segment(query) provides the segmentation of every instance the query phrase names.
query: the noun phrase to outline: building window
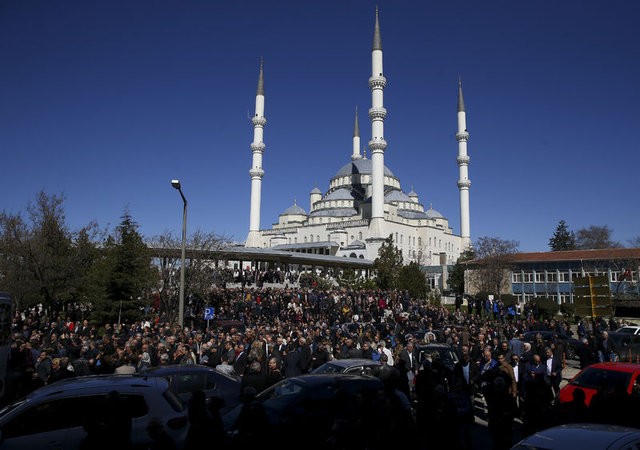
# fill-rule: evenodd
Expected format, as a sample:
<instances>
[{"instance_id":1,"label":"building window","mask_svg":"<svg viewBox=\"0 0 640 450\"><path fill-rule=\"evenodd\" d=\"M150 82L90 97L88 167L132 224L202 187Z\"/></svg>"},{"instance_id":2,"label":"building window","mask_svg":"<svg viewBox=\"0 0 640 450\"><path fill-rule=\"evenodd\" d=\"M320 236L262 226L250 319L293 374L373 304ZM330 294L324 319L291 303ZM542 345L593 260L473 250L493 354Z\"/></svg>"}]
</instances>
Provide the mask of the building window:
<instances>
[{"instance_id":1,"label":"building window","mask_svg":"<svg viewBox=\"0 0 640 450\"><path fill-rule=\"evenodd\" d=\"M533 281L533 274L531 273L523 273L522 276L523 277L522 280L523 283L532 283Z\"/></svg>"},{"instance_id":2,"label":"building window","mask_svg":"<svg viewBox=\"0 0 640 450\"><path fill-rule=\"evenodd\" d=\"M538 283L544 283L545 281L545 276L544 272L535 272L535 282Z\"/></svg>"},{"instance_id":3,"label":"building window","mask_svg":"<svg viewBox=\"0 0 640 450\"><path fill-rule=\"evenodd\" d=\"M554 283L558 281L557 273L555 272L548 272L547 275L546 280L547 278L547 282Z\"/></svg>"},{"instance_id":4,"label":"building window","mask_svg":"<svg viewBox=\"0 0 640 450\"><path fill-rule=\"evenodd\" d=\"M558 274L558 282L568 282L569 280L569 274L566 272L561 272L559 273Z\"/></svg>"},{"instance_id":5,"label":"building window","mask_svg":"<svg viewBox=\"0 0 640 450\"><path fill-rule=\"evenodd\" d=\"M362 232L359 232L358 235L358 239L361 240L362 240Z\"/></svg>"},{"instance_id":6,"label":"building window","mask_svg":"<svg viewBox=\"0 0 640 450\"><path fill-rule=\"evenodd\" d=\"M521 273L517 272L513 272L515 273L512 273L512 283L522 283L523 278Z\"/></svg>"}]
</instances>

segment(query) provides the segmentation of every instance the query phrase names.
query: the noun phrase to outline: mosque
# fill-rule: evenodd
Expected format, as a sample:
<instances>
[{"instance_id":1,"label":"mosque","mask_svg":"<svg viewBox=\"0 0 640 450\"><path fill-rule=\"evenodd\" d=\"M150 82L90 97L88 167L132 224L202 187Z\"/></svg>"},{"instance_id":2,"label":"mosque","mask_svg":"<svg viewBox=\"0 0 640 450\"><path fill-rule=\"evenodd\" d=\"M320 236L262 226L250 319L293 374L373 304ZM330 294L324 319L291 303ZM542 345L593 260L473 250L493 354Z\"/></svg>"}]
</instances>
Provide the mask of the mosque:
<instances>
[{"instance_id":1,"label":"mosque","mask_svg":"<svg viewBox=\"0 0 640 450\"><path fill-rule=\"evenodd\" d=\"M460 80L458 84L457 128L455 136L458 147L457 163L459 170L458 186L460 203L460 234L455 234L446 217L431 207L426 209L413 189L406 193L399 180L383 161L387 143L384 137L384 123L387 112L383 102L386 79L383 73L383 53L378 11L376 11L372 51L372 72L368 82L371 93L371 107L368 112L371 123L372 136L368 143L370 160L361 149L358 115L356 109L351 160L343 165L330 180L328 190L323 193L317 186L311 190L309 196L309 212L295 202L280 215L270 229L260 229L261 187L264 171L262 166L265 144L263 140L266 121L263 65L261 63L256 96L253 128L251 179L251 196L249 230L244 247L270 249L371 260L375 259L382 244L390 235L396 247L401 250L404 263L415 262L424 266L453 265L462 252L471 245L469 207L469 188L467 142L469 137L466 127L466 116Z\"/></svg>"}]
</instances>

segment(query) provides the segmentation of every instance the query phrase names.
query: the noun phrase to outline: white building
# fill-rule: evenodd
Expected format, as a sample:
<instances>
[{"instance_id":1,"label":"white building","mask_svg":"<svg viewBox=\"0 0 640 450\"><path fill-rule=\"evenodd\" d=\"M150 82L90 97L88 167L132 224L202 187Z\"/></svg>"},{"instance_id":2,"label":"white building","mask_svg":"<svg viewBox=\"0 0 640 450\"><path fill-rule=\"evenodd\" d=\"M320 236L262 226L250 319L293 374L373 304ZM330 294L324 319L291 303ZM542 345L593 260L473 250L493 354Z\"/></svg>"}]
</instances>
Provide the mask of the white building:
<instances>
[{"instance_id":1,"label":"white building","mask_svg":"<svg viewBox=\"0 0 640 450\"><path fill-rule=\"evenodd\" d=\"M395 245L402 251L404 263L415 261L423 265L431 266L454 263L465 248L470 246L469 188L466 117L460 81L458 90L457 139L458 151L457 162L459 170L458 186L460 199L460 234L455 234L446 218L430 206L426 209L413 189L407 193L402 189L400 181L384 163L384 153L387 146L384 136L384 121L387 113L382 100L387 79L383 76L383 55L378 13L376 9L372 54L372 71L368 83L372 93L372 105L369 111L372 133L368 146L370 158L362 154L357 109L350 161L343 165L330 180L328 190L324 193L316 187L309 192L309 212L295 203L284 211L270 229L260 229L261 186L263 174L262 161L265 145L263 139L266 122L263 67L261 63L256 99L255 113L252 119L254 130L252 149L250 227L245 247L267 248L374 260L382 243L391 234Z\"/></svg>"}]
</instances>

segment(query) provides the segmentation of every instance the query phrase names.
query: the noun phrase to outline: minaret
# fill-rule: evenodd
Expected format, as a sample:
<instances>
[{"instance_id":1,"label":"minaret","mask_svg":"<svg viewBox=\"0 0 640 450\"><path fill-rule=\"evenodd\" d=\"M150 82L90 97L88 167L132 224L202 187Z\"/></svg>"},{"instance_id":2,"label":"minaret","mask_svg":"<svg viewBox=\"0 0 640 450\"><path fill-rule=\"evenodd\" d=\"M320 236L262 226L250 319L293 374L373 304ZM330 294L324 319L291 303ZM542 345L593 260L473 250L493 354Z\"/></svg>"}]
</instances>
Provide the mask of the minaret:
<instances>
[{"instance_id":1,"label":"minaret","mask_svg":"<svg viewBox=\"0 0 640 450\"><path fill-rule=\"evenodd\" d=\"M386 79L383 75L383 57L378 12L376 7L376 13L372 52L372 74L368 81L372 94L372 106L369 110L372 130L372 137L369 142L372 164L372 195L370 233L371 238L385 239L384 228L384 152L387 146L384 136L384 120L386 116L386 110L383 105L383 92L386 85Z\"/></svg>"},{"instance_id":2,"label":"minaret","mask_svg":"<svg viewBox=\"0 0 640 450\"><path fill-rule=\"evenodd\" d=\"M461 79L459 77L458 88L458 95L457 118L458 130L456 134L456 139L458 143L458 153L457 162L459 169L459 178L457 184L459 189L460 203L460 231L462 239L462 251L471 248L470 227L469 196L469 190L471 183L468 176L468 166L470 158L467 153L467 142L469 138L466 123L466 115L463 98Z\"/></svg>"},{"instance_id":3,"label":"minaret","mask_svg":"<svg viewBox=\"0 0 640 450\"><path fill-rule=\"evenodd\" d=\"M358 114L356 106L355 117L355 121L353 137L353 146L351 159L354 160L362 159L362 155L360 153L360 135L359 131Z\"/></svg>"},{"instance_id":4,"label":"minaret","mask_svg":"<svg viewBox=\"0 0 640 450\"><path fill-rule=\"evenodd\" d=\"M251 199L250 216L249 233L245 243L245 247L260 247L260 219L261 197L261 185L264 174L262 163L263 153L265 149L265 145L263 141L263 131L266 124L266 119L264 116L264 104L265 100L264 93L263 60L261 60L258 84L257 88L255 106L255 113L252 119L254 130L253 142L251 144L252 156L252 165L250 170L251 184Z\"/></svg>"}]
</instances>

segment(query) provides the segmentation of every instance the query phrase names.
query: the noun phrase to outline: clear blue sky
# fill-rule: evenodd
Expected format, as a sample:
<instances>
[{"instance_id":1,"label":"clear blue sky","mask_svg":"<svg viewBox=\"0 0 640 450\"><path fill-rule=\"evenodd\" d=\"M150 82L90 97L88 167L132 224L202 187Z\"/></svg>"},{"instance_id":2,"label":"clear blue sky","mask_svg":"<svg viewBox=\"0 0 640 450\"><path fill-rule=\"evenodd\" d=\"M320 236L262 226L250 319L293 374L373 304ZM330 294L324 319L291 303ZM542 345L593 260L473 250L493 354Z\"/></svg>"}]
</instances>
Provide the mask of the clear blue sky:
<instances>
[{"instance_id":1,"label":"clear blue sky","mask_svg":"<svg viewBox=\"0 0 640 450\"><path fill-rule=\"evenodd\" d=\"M361 0L293 1L139 0L4 0L0 6L0 144L1 148L0 211L22 213L40 190L63 197L68 226L74 230L93 221L113 229L127 208L146 238L168 231L180 236L183 203L169 181L179 177L188 201L188 234L198 229L245 241L249 225L252 126L247 116L253 114L260 57L264 58L266 100L261 228L269 227L294 200L308 212L310 192L315 186L326 192L330 178L351 158L354 109L359 108L362 143L369 141L371 46L376 4L380 13L386 84L385 163L399 178L406 193L413 188L427 208L430 204L450 221L455 233L460 234L456 129L457 78L462 76L469 131L471 226L472 241L484 236L519 241L521 251L546 251L558 221L564 218L571 229L607 225L621 244L640 235L638 197L640 98L640 2L629 0L455 1Z\"/></svg>"}]
</instances>

